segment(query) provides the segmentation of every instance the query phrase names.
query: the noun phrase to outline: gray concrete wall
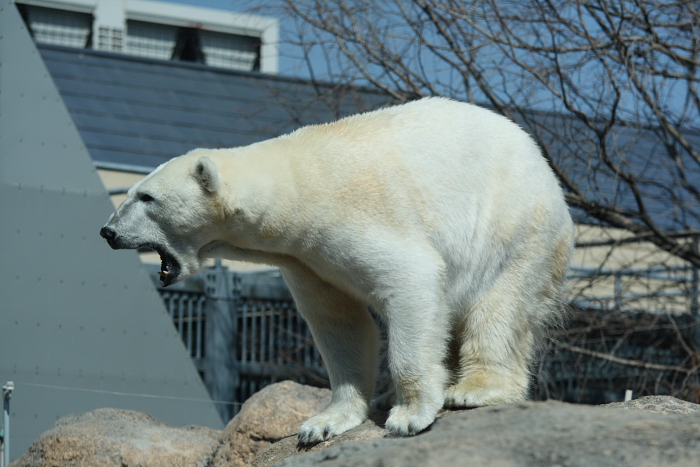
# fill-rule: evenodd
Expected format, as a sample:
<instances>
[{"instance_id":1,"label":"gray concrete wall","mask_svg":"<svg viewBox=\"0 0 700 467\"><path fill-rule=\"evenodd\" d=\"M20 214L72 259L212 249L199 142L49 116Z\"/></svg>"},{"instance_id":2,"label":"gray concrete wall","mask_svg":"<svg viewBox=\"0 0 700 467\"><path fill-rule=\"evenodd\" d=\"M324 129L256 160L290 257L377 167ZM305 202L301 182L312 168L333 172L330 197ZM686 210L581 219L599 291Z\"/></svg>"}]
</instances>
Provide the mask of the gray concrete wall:
<instances>
[{"instance_id":1,"label":"gray concrete wall","mask_svg":"<svg viewBox=\"0 0 700 467\"><path fill-rule=\"evenodd\" d=\"M36 437L64 415L108 406L145 412L174 425L198 424L219 428L223 424L135 251L112 251L97 233L114 209L70 117L14 5L9 0L0 0L0 385L12 380L16 384L11 403L11 460L19 457Z\"/></svg>"}]
</instances>

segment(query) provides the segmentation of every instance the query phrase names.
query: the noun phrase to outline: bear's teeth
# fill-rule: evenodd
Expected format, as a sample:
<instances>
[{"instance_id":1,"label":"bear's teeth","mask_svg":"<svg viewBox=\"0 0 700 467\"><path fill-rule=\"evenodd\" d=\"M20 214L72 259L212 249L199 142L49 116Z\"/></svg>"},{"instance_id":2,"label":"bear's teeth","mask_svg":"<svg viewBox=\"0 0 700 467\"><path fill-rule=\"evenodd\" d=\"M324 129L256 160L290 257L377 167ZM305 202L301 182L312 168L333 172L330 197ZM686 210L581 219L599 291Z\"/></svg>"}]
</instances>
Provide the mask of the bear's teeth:
<instances>
[{"instance_id":1,"label":"bear's teeth","mask_svg":"<svg viewBox=\"0 0 700 467\"><path fill-rule=\"evenodd\" d=\"M165 270L167 271L158 271L158 273L159 275L164 277L168 275L169 273L169 271Z\"/></svg>"}]
</instances>

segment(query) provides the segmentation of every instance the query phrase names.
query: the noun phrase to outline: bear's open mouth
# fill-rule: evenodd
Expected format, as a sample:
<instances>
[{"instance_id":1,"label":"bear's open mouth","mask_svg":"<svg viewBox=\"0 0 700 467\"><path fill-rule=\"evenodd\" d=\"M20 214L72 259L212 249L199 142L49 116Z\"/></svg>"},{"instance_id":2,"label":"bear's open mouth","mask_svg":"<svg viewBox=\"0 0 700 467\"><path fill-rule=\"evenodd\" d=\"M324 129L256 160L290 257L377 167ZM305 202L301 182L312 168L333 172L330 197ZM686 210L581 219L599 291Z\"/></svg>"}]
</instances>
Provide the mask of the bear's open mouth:
<instances>
[{"instance_id":1,"label":"bear's open mouth","mask_svg":"<svg viewBox=\"0 0 700 467\"><path fill-rule=\"evenodd\" d=\"M166 287L174 282L178 277L180 273L180 266L173 256L168 253L167 251L160 247L152 247L159 254L161 261L161 269L158 273L160 277L161 286Z\"/></svg>"}]
</instances>

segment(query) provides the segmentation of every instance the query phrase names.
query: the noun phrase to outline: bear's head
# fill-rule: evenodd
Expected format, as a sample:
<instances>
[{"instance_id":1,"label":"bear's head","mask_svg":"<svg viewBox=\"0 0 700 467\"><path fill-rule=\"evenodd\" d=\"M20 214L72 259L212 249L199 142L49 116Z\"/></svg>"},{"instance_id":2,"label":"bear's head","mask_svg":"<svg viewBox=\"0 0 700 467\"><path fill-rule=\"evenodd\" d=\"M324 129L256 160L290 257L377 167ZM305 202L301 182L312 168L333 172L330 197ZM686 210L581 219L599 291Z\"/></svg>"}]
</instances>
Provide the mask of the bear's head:
<instances>
[{"instance_id":1,"label":"bear's head","mask_svg":"<svg viewBox=\"0 0 700 467\"><path fill-rule=\"evenodd\" d=\"M161 258L160 280L164 287L180 281L201 270L205 258L202 251L204 247L215 239L222 209L219 203L222 180L217 167L204 150L196 150L161 165L148 176L130 188L126 198L99 233L113 249L147 249L157 251Z\"/></svg>"}]
</instances>

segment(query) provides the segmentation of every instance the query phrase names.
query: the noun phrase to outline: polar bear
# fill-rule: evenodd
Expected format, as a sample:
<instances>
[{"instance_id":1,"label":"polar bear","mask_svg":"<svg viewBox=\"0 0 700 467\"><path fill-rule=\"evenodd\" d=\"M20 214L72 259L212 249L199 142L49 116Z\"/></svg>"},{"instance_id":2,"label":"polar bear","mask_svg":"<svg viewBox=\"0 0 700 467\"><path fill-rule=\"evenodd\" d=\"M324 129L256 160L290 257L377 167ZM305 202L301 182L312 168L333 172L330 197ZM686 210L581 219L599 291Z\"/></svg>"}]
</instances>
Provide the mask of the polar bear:
<instances>
[{"instance_id":1,"label":"polar bear","mask_svg":"<svg viewBox=\"0 0 700 467\"><path fill-rule=\"evenodd\" d=\"M530 136L509 120L481 107L442 98L428 98L319 125L313 125L267 141L232 149L197 149L164 164L129 190L127 198L100 231L112 248L150 248L159 252L162 260L161 282L165 287L199 271L206 259L216 257L278 265L325 361L332 388L332 401L326 410L303 423L298 434L301 443L313 443L338 435L362 423L367 418L378 364L378 332L367 307L372 307L388 328L388 362L396 395L385 426L396 435L413 435L431 425L442 406L466 407L513 403L525 399L529 381L528 369L544 326L561 315L560 299L572 246L573 223L556 178Z\"/></svg>"}]
</instances>

